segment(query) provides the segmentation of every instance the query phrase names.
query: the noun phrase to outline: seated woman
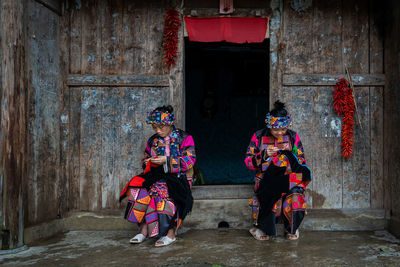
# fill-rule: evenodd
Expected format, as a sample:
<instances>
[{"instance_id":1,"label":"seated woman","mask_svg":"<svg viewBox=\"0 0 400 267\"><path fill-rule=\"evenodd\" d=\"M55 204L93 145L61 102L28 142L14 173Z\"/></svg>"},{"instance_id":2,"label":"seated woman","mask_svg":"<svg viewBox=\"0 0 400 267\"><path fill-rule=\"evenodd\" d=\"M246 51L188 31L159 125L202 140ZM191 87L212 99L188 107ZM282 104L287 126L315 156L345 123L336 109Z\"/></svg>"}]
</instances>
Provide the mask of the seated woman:
<instances>
[{"instance_id":1,"label":"seated woman","mask_svg":"<svg viewBox=\"0 0 400 267\"><path fill-rule=\"evenodd\" d=\"M287 238L291 240L295 240L299 238L299 227L304 217L306 206L306 198L304 192L306 187L311 180L311 174L310 169L306 166L306 162L303 151L303 146L297 133L289 129L292 123L291 117L286 110L284 104L277 100L274 105L274 109L269 112L266 116L266 127L254 133L252 137L246 153L245 163L248 168L256 171L254 188L255 196L250 199L249 203L252 208L254 222L254 226L250 231L254 238L258 240L269 240L271 236L276 236L276 223L281 216L283 220Z\"/></svg>"},{"instance_id":2,"label":"seated woman","mask_svg":"<svg viewBox=\"0 0 400 267\"><path fill-rule=\"evenodd\" d=\"M191 188L193 176L193 167L195 163L195 151L194 142L192 136L174 126L175 117L172 106L163 106L155 109L148 114L147 123L152 125L155 134L149 138L144 154L143 165L144 173L133 178L127 185L121 195L120 201L126 196L128 196L128 201L125 214L127 220L138 224L140 232L131 239L129 243L142 243L147 237L160 236L160 238L156 241L155 246L163 246L171 244L176 240L175 235L182 221L191 209L193 204L193 199L191 193ZM143 182L143 184L137 182L139 181Z\"/></svg>"}]
</instances>

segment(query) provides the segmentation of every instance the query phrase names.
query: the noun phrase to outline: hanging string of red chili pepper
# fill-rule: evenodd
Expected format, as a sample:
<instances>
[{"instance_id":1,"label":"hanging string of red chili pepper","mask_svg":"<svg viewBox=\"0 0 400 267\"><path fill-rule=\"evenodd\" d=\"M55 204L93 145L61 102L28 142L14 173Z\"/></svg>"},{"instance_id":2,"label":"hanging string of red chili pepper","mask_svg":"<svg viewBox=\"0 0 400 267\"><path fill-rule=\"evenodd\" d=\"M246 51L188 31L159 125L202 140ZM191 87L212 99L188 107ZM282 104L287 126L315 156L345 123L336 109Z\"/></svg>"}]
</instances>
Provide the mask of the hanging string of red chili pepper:
<instances>
[{"instance_id":1,"label":"hanging string of red chili pepper","mask_svg":"<svg viewBox=\"0 0 400 267\"><path fill-rule=\"evenodd\" d=\"M342 116L342 131L341 135L342 139L342 153L345 159L349 159L352 156L354 139L353 137L354 133L354 124L355 105L353 95L353 90L346 79L342 78L336 84L334 91L333 97L334 103L333 101L334 110L338 116Z\"/></svg>"},{"instance_id":2,"label":"hanging string of red chili pepper","mask_svg":"<svg viewBox=\"0 0 400 267\"><path fill-rule=\"evenodd\" d=\"M164 30L164 41L163 45L164 53L164 58L168 68L175 64L175 59L177 55L178 33L179 27L181 22L180 20L178 11L174 8L168 8L166 12Z\"/></svg>"}]
</instances>

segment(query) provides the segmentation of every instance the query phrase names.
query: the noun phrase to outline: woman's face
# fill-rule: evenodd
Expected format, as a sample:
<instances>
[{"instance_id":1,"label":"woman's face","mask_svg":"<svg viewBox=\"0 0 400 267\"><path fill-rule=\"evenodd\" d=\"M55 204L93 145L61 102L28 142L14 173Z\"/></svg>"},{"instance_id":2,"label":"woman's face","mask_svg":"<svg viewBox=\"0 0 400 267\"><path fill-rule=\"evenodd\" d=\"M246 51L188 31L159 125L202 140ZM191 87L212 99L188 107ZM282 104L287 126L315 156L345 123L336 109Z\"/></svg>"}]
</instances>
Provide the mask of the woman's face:
<instances>
[{"instance_id":1,"label":"woman's face","mask_svg":"<svg viewBox=\"0 0 400 267\"><path fill-rule=\"evenodd\" d=\"M287 129L286 127L282 127L280 128L272 128L270 129L270 133L272 134L274 138L278 139L284 135L286 134Z\"/></svg>"},{"instance_id":2,"label":"woman's face","mask_svg":"<svg viewBox=\"0 0 400 267\"><path fill-rule=\"evenodd\" d=\"M172 126L168 125L156 124L152 124L152 127L156 134L163 138L169 136L172 130Z\"/></svg>"}]
</instances>

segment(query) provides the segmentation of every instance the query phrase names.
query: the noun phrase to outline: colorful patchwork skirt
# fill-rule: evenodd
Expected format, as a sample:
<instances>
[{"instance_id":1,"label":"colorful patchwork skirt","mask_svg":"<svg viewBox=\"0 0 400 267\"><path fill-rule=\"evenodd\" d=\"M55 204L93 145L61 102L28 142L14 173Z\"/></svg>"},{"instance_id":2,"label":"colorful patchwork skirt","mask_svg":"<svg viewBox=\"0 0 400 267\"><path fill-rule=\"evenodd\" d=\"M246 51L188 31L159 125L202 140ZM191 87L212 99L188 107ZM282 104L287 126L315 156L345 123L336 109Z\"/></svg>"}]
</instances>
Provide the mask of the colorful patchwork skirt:
<instances>
[{"instance_id":1,"label":"colorful patchwork skirt","mask_svg":"<svg viewBox=\"0 0 400 267\"><path fill-rule=\"evenodd\" d=\"M307 201L305 196L303 190L297 187L294 187L286 194L281 197L274 205L271 212L264 218L259 218L259 214L260 206L257 197L255 196L249 200L249 205L251 208L255 226L261 224L265 225L268 230L265 234L272 236L276 235L276 224L279 220L279 218L282 218L284 225L286 231L291 234L295 234L296 231L304 218Z\"/></svg>"},{"instance_id":2,"label":"colorful patchwork skirt","mask_svg":"<svg viewBox=\"0 0 400 267\"><path fill-rule=\"evenodd\" d=\"M144 188L130 188L128 192L128 201L125 214L125 218L130 222L141 224L139 223L145 222L148 228L148 234L150 238L157 235L163 236L167 235L168 230L174 227L175 222L174 218L177 209L173 201L169 196L166 183L162 182L156 182L148 191Z\"/></svg>"}]
</instances>

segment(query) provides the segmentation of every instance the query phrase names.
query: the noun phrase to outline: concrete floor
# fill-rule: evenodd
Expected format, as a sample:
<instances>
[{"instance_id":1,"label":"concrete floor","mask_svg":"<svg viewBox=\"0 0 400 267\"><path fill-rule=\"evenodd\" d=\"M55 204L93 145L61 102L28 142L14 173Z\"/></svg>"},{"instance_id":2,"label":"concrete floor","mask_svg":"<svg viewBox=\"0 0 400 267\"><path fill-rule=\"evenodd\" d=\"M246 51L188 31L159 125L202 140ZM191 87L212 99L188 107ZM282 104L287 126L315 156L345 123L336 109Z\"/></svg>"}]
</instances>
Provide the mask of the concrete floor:
<instances>
[{"instance_id":1,"label":"concrete floor","mask_svg":"<svg viewBox=\"0 0 400 267\"><path fill-rule=\"evenodd\" d=\"M316 231L302 232L299 241L290 241L282 237L277 237L270 241L258 241L253 239L247 230L189 230L179 234L177 242L169 246L160 248L154 247L155 238L138 245L129 244L129 238L134 235L135 231L73 231L30 245L28 250L15 254L0 256L0 265L5 266L198 266L287 266L292 265L299 266L400 266L400 241L385 231L368 231L350 232Z\"/></svg>"}]
</instances>

